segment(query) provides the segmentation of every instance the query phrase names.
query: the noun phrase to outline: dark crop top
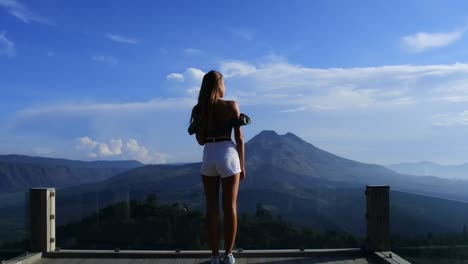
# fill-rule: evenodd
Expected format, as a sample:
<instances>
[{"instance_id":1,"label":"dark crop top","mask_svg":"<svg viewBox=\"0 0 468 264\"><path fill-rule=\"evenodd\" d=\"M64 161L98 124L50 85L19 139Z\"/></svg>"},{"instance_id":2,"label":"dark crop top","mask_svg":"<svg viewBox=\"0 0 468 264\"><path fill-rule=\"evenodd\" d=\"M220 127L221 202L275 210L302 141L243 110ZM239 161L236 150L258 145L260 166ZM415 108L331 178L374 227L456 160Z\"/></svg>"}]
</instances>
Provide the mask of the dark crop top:
<instances>
[{"instance_id":1,"label":"dark crop top","mask_svg":"<svg viewBox=\"0 0 468 264\"><path fill-rule=\"evenodd\" d=\"M220 137L229 135L230 138L231 131L233 126L231 120L215 120L214 125L214 127L210 128L206 131L206 136L207 138Z\"/></svg>"},{"instance_id":2,"label":"dark crop top","mask_svg":"<svg viewBox=\"0 0 468 264\"><path fill-rule=\"evenodd\" d=\"M251 123L251 122L250 118L246 115L242 113L241 113L239 117L234 117L230 120L219 120L215 121L215 127L213 128L208 129L207 134L206 132L206 137L216 137L225 136L228 134L230 135L233 127L237 127L247 125ZM192 135L198 131L198 126L196 122L192 122L189 127L187 132L191 135Z\"/></svg>"}]
</instances>

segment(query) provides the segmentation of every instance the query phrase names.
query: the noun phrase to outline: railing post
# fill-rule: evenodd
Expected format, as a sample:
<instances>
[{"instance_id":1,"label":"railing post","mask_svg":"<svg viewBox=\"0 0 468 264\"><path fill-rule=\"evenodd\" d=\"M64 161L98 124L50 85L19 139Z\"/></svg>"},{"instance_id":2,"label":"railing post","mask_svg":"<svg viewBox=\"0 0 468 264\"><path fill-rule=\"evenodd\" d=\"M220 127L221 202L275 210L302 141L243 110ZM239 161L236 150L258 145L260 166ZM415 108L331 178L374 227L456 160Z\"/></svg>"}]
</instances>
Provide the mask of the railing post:
<instances>
[{"instance_id":1,"label":"railing post","mask_svg":"<svg viewBox=\"0 0 468 264\"><path fill-rule=\"evenodd\" d=\"M30 219L30 250L33 252L46 252L55 250L55 188L34 188L29 191Z\"/></svg>"},{"instance_id":2,"label":"railing post","mask_svg":"<svg viewBox=\"0 0 468 264\"><path fill-rule=\"evenodd\" d=\"M389 186L372 186L368 185L365 192L366 196L367 212L366 210L367 228L367 249L373 252L390 251L389 209Z\"/></svg>"}]
</instances>

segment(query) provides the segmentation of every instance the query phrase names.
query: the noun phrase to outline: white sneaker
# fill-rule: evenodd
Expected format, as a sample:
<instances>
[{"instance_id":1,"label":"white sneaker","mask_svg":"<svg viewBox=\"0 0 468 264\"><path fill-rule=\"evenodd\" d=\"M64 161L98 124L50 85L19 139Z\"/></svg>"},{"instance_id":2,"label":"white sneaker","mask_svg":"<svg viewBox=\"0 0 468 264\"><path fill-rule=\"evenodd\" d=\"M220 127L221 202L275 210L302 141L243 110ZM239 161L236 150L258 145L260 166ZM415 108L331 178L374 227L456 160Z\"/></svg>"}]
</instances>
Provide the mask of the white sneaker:
<instances>
[{"instance_id":1,"label":"white sneaker","mask_svg":"<svg viewBox=\"0 0 468 264\"><path fill-rule=\"evenodd\" d=\"M235 259L233 255L232 254L232 253L228 255L225 255L223 260L224 264L233 264L235 263Z\"/></svg>"},{"instance_id":2,"label":"white sneaker","mask_svg":"<svg viewBox=\"0 0 468 264\"><path fill-rule=\"evenodd\" d=\"M213 264L219 264L220 262L220 257L218 256L211 256L210 263Z\"/></svg>"}]
</instances>

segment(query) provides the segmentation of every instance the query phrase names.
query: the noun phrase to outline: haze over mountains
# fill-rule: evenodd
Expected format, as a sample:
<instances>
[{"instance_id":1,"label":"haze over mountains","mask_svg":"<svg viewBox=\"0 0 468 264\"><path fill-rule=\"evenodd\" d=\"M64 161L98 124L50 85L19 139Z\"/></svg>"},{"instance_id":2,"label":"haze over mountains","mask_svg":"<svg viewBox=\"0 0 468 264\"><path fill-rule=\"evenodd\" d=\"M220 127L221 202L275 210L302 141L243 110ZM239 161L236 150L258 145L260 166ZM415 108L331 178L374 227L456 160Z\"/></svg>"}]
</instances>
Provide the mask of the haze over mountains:
<instances>
[{"instance_id":1,"label":"haze over mountains","mask_svg":"<svg viewBox=\"0 0 468 264\"><path fill-rule=\"evenodd\" d=\"M441 165L436 163L424 161L423 162L409 163L401 163L388 165L387 167L399 173L418 176L434 176L442 178L451 179L457 179L468 180L468 163L457 165Z\"/></svg>"},{"instance_id":2,"label":"haze over mountains","mask_svg":"<svg viewBox=\"0 0 468 264\"><path fill-rule=\"evenodd\" d=\"M468 181L455 181L429 176L413 176L400 174L383 166L372 164L366 164L343 158L320 149L290 133L279 135L273 131L263 131L246 143L246 160L247 178L241 183L238 206L240 212L254 212L257 204L261 204L274 214L280 215L285 219L321 230L343 231L359 235L365 234L365 198L364 193L365 185L370 184L380 185L387 184L391 186L391 202L392 232L408 234L424 234L428 232L459 232L468 221L468 204L457 200L468 200ZM134 169L128 168L116 175L100 181L63 188L57 191L57 223L61 224L78 220L94 212L99 208L111 203L133 199L141 199L150 194L157 194L160 200L166 202L181 202L190 206L204 207L204 199L198 163L175 165L143 165L130 162ZM15 208L11 198L7 206L0 205L0 209ZM17 167L22 163L14 163ZM51 170L46 173L56 173Z\"/></svg>"}]
</instances>

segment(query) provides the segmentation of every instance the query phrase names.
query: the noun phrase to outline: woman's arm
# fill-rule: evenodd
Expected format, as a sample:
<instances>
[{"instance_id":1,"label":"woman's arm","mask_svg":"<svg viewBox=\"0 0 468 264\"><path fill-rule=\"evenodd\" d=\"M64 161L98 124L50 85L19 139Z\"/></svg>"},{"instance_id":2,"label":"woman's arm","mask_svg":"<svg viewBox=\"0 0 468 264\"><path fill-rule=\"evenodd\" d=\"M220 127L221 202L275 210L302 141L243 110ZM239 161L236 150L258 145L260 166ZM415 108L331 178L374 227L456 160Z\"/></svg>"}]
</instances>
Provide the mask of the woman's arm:
<instances>
[{"instance_id":1,"label":"woman's arm","mask_svg":"<svg viewBox=\"0 0 468 264\"><path fill-rule=\"evenodd\" d=\"M197 105L193 107L190 120L190 126L188 130L189 134L192 135L193 135L194 132L197 140L197 141L200 145L204 145L205 143L205 133L204 129L199 127L199 117L197 111L198 103Z\"/></svg>"},{"instance_id":2,"label":"woman's arm","mask_svg":"<svg viewBox=\"0 0 468 264\"><path fill-rule=\"evenodd\" d=\"M200 129L200 127L196 133L196 138L198 142L200 145L204 145L205 143L205 133L204 129Z\"/></svg>"},{"instance_id":3,"label":"woman's arm","mask_svg":"<svg viewBox=\"0 0 468 264\"><path fill-rule=\"evenodd\" d=\"M235 140L239 157L240 161L241 171L242 169L240 176L240 180L244 179L246 174L245 171L245 164L244 145L244 141L241 126L235 126L234 128L234 132ZM240 112L238 104L234 101L233 103L235 116L238 117L240 116Z\"/></svg>"}]
</instances>

